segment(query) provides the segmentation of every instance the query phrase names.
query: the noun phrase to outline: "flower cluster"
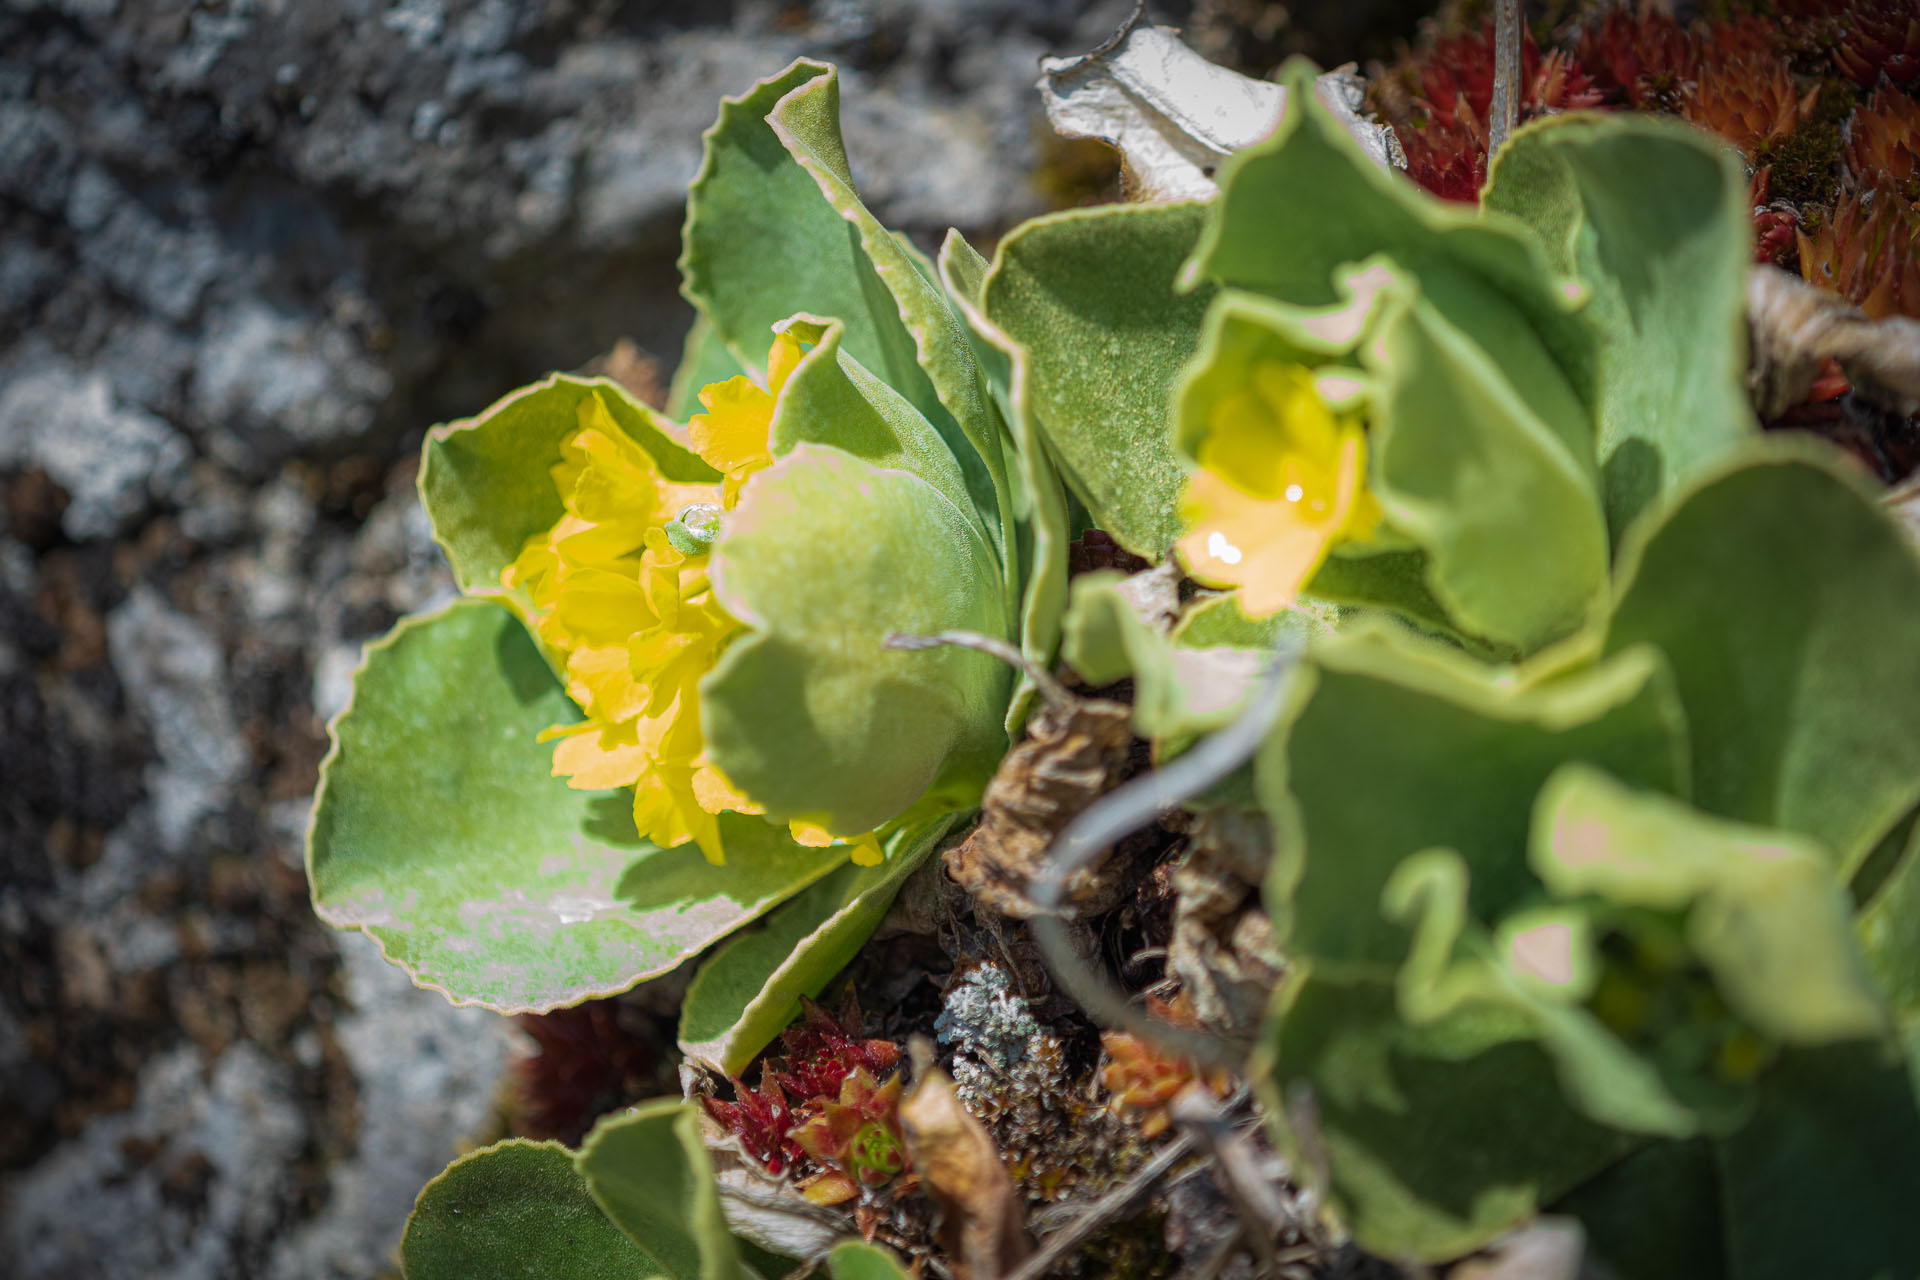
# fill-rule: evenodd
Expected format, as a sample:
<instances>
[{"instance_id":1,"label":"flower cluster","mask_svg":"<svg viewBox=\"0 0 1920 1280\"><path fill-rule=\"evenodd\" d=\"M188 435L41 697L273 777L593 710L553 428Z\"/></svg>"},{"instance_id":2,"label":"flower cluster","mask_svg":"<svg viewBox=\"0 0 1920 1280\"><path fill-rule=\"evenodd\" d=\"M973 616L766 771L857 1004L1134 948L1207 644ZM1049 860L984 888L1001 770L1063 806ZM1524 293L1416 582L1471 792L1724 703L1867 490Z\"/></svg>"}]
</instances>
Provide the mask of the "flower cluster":
<instances>
[{"instance_id":1,"label":"flower cluster","mask_svg":"<svg viewBox=\"0 0 1920 1280\"><path fill-rule=\"evenodd\" d=\"M799 1185L810 1200L820 1204L837 1204L885 1186L910 1167L898 1116L902 1082L898 1075L886 1076L901 1058L900 1045L884 1039L860 1039L843 1023L859 1023L858 1010L844 1010L842 1022L813 1001L803 1000L803 1018L781 1036L781 1055L763 1061L758 1089L733 1080L736 1102L701 1099L711 1116L740 1140L744 1149L775 1175L797 1167L808 1171Z\"/></svg>"},{"instance_id":2,"label":"flower cluster","mask_svg":"<svg viewBox=\"0 0 1920 1280\"><path fill-rule=\"evenodd\" d=\"M1192 577L1210 585L1241 588L1239 603L1250 616L1265 617L1287 607L1338 542L1366 538L1381 521L1379 506L1366 488L1366 433L1358 417L1333 411L1316 387L1313 371L1304 365L1265 361L1254 367L1249 385L1215 402L1180 509L1187 531L1177 548Z\"/></svg>"},{"instance_id":3,"label":"flower cluster","mask_svg":"<svg viewBox=\"0 0 1920 1280\"><path fill-rule=\"evenodd\" d=\"M805 352L792 334L780 334L770 353L765 388L743 375L706 387L698 395L707 412L692 418L687 433L693 451L722 477L717 485L669 481L651 454L621 431L598 396L581 400L578 429L562 444L563 461L552 472L566 512L550 529L530 539L502 576L505 587L526 593L529 624L564 668L569 693L587 718L547 731L555 743L553 772L581 790L632 787L637 831L665 849L694 841L715 864L725 860L718 815L763 811L729 782L707 755L700 717L698 685L741 626L716 599L709 572L712 548L751 475L771 464L768 436L778 393ZM879 863L878 840L870 833L849 842L855 862ZM817 847L833 842L824 830L807 822L789 824L798 842Z\"/></svg>"},{"instance_id":4,"label":"flower cluster","mask_svg":"<svg viewBox=\"0 0 1920 1280\"><path fill-rule=\"evenodd\" d=\"M1100 1039L1108 1058L1100 1079L1109 1096L1109 1110L1118 1117L1140 1112L1142 1137L1154 1138L1171 1124L1169 1105L1176 1096L1196 1080L1217 1098L1226 1096L1232 1087L1231 1076L1221 1068L1203 1069L1189 1059L1170 1054L1147 1040L1130 1033L1105 1032ZM1158 1019L1185 1028L1199 1025L1184 992L1172 1002L1149 997L1148 1008Z\"/></svg>"}]
</instances>

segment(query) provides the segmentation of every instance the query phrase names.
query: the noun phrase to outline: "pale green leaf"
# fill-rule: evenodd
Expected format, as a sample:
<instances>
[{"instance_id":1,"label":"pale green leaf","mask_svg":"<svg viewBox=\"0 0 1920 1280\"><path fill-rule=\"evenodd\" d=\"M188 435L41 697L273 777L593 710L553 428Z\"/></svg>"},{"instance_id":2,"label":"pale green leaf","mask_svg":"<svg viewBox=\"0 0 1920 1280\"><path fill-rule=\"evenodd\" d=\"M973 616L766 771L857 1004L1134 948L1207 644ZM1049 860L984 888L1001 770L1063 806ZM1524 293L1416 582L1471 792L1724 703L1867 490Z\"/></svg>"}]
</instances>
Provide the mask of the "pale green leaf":
<instances>
[{"instance_id":1,"label":"pale green leaf","mask_svg":"<svg viewBox=\"0 0 1920 1280\"><path fill-rule=\"evenodd\" d=\"M908 1280L908 1272L902 1268L895 1255L882 1247L857 1241L849 1241L835 1247L827 1256L827 1267L832 1280Z\"/></svg>"},{"instance_id":2,"label":"pale green leaf","mask_svg":"<svg viewBox=\"0 0 1920 1280\"><path fill-rule=\"evenodd\" d=\"M1609 539L1592 480L1481 349L1424 299L1415 297L1392 309L1362 353L1380 388L1372 440L1371 487L1391 526L1425 549L1425 584L1458 631L1527 653L1580 627L1605 602Z\"/></svg>"},{"instance_id":3,"label":"pale green leaf","mask_svg":"<svg viewBox=\"0 0 1920 1280\"><path fill-rule=\"evenodd\" d=\"M730 780L777 815L818 821L837 834L859 834L897 816L929 790L959 808L972 805L1006 747L1004 716L1012 676L1004 662L958 647L904 653L883 647L889 634L965 629L1008 638L1015 621L1000 588L1000 566L973 519L924 480L900 470L876 468L836 448L801 443L749 484L713 555L715 589L727 610L747 625L702 684L703 718L712 757Z\"/></svg>"},{"instance_id":4,"label":"pale green leaf","mask_svg":"<svg viewBox=\"0 0 1920 1280\"><path fill-rule=\"evenodd\" d=\"M1019 346L1023 362L1015 408L1045 440L1064 480L1086 505L1098 525L1131 551L1159 561L1181 532L1175 506L1187 473L1167 430L1175 378L1196 346L1211 290L1176 293L1173 279L1199 233L1206 211L1197 205L1109 206L1054 214L1023 223L1001 242L982 294L985 317Z\"/></svg>"},{"instance_id":5,"label":"pale green leaf","mask_svg":"<svg viewBox=\"0 0 1920 1280\"><path fill-rule=\"evenodd\" d=\"M945 440L910 402L878 379L842 349L844 326L839 320L824 320L802 314L782 323L810 348L788 377L779 394L769 432L769 448L777 456L783 456L799 443L830 444L876 467L890 467L910 472L939 490L956 509L973 515L983 537L991 533L978 515L960 467Z\"/></svg>"},{"instance_id":6,"label":"pale green leaf","mask_svg":"<svg viewBox=\"0 0 1920 1280\"><path fill-rule=\"evenodd\" d=\"M1014 444L1013 507L1019 519L1016 532L1017 560L1024 574L1019 628L1022 653L1042 668L1051 664L1058 642L1068 583L1067 545L1069 538L1066 500L1057 469L1026 408L1026 388L1031 377L1018 344L987 320L982 308L989 263L955 231L949 231L936 266L953 305L964 322L976 361L984 375L996 408ZM1021 671L1009 705L1006 726L1010 739L1017 735L1035 690L1030 676Z\"/></svg>"},{"instance_id":7,"label":"pale green leaf","mask_svg":"<svg viewBox=\"0 0 1920 1280\"><path fill-rule=\"evenodd\" d=\"M795 87L775 105L766 121L794 159L814 178L824 199L857 235L859 246L896 307L898 321L912 340L916 380L903 369L887 369L888 380L921 410L945 438L967 479L976 508L982 513L992 541L1006 562L1009 596L1019 590L1018 567L1010 561L1015 545L1012 502L997 423L967 336L922 256L880 225L860 201L846 157L839 124L839 84L837 72L830 70ZM928 404L918 392L923 380L937 399Z\"/></svg>"},{"instance_id":8,"label":"pale green leaf","mask_svg":"<svg viewBox=\"0 0 1920 1280\"><path fill-rule=\"evenodd\" d=\"M1785 832L1712 819L1667 796L1634 792L1593 769L1578 764L1565 766L1544 785L1536 805L1530 854L1532 867L1551 891L1565 899L1594 893L1608 902L1670 911L1688 908L1687 938L1730 1006L1748 1026L1775 1040L1799 1045L1881 1035L1887 1028L1886 1014L1858 949L1847 902L1825 851Z\"/></svg>"},{"instance_id":9,"label":"pale green leaf","mask_svg":"<svg viewBox=\"0 0 1920 1280\"><path fill-rule=\"evenodd\" d=\"M1379 625L1350 624L1343 634L1316 647L1290 726L1277 730L1255 765L1259 795L1277 825L1279 855L1266 885L1280 944L1330 977L1356 971L1386 981L1407 955L1408 932L1379 915L1380 894L1399 863L1414 852L1437 847L1457 851L1470 873L1470 913L1477 920L1493 921L1540 894L1524 859L1534 798L1549 775L1567 760L1587 761L1635 784L1685 795L1684 730L1676 700L1657 654L1643 648L1569 677L1530 686L1443 647Z\"/></svg>"},{"instance_id":10,"label":"pale green leaf","mask_svg":"<svg viewBox=\"0 0 1920 1280\"><path fill-rule=\"evenodd\" d=\"M418 482L421 499L463 591L499 592L502 574L530 537L547 531L565 511L549 470L561 461L561 442L581 428L580 406L588 396L597 396L617 425L650 455L669 479L691 482L718 481L719 475L684 447L682 430L638 402L611 379L556 374L502 398L476 417L435 427L426 440Z\"/></svg>"},{"instance_id":11,"label":"pale green leaf","mask_svg":"<svg viewBox=\"0 0 1920 1280\"><path fill-rule=\"evenodd\" d=\"M1639 1140L1586 1120L1564 1101L1552 1062L1535 1042L1528 1021L1507 1010L1466 1011L1420 1028L1401 1021L1390 982L1361 981L1344 986L1313 976L1285 995L1262 1055L1273 1073L1262 1082L1278 1134L1296 1169L1313 1170L1315 1152L1325 1152L1331 1204L1361 1247L1380 1256L1438 1262L1460 1257L1530 1218L1538 1208L1620 1157ZM1311 1128L1303 1135L1288 1127L1289 1106L1308 1102L1301 1085L1311 1090Z\"/></svg>"},{"instance_id":12,"label":"pale green leaf","mask_svg":"<svg viewBox=\"0 0 1920 1280\"><path fill-rule=\"evenodd\" d=\"M1620 598L1605 642L1610 650L1651 643L1666 652L1689 724L1696 806L1728 818L1803 833L1835 854L1844 881L1920 795L1920 558L1910 540L1833 453L1775 445L1743 464L1695 479L1656 523L1640 528L1623 549Z\"/></svg>"},{"instance_id":13,"label":"pale green leaf","mask_svg":"<svg viewBox=\"0 0 1920 1280\"><path fill-rule=\"evenodd\" d=\"M1222 191L1181 279L1188 285L1211 281L1260 292L1287 303L1323 307L1340 302L1344 268L1380 257L1418 280L1422 295L1487 356L1531 412L1564 446L1573 466L1593 468L1592 379L1597 330L1550 267L1535 237L1519 222L1432 197L1398 173L1375 165L1313 93L1314 67L1296 59L1282 74L1289 89L1286 114L1272 137L1234 154L1217 174Z\"/></svg>"},{"instance_id":14,"label":"pale green leaf","mask_svg":"<svg viewBox=\"0 0 1920 1280\"><path fill-rule=\"evenodd\" d=\"M613 1222L644 1247L666 1274L678 1280L748 1280L754 1274L744 1267L722 1211L712 1166L699 1132L695 1103L663 1097L601 1119L582 1144L575 1161L595 1200Z\"/></svg>"},{"instance_id":15,"label":"pale green leaf","mask_svg":"<svg viewBox=\"0 0 1920 1280\"><path fill-rule=\"evenodd\" d=\"M501 606L468 599L431 616L407 620L367 651L350 706L333 722L333 748L323 765L308 845L308 870L316 912L334 926L360 928L419 983L460 1002L509 1011L545 1010L620 991L672 967L794 894L845 859L844 849L809 850L792 842L783 829L752 816L722 816L729 863L712 867L693 844L664 851L636 836L628 792L577 792L552 775L552 745L535 740L543 729L580 718L519 622Z\"/></svg>"},{"instance_id":16,"label":"pale green leaf","mask_svg":"<svg viewBox=\"0 0 1920 1280\"><path fill-rule=\"evenodd\" d=\"M560 1143L510 1140L471 1153L455 1161L421 1190L399 1249L406 1280L464 1280L508 1274L528 1280L647 1280L668 1274L605 1216L575 1166L571 1152Z\"/></svg>"},{"instance_id":17,"label":"pale green leaf","mask_svg":"<svg viewBox=\"0 0 1920 1280\"><path fill-rule=\"evenodd\" d=\"M1579 282L1588 296L1587 315L1603 332L1596 363L1597 453L1605 478L1605 505L1615 538L1642 506L1756 430L1745 384L1748 352L1744 308L1751 253L1747 181L1737 154L1717 139L1690 127L1644 113L1554 116L1520 129L1495 159L1483 199L1485 208L1512 215L1534 229L1558 273Z\"/></svg>"},{"instance_id":18,"label":"pale green leaf","mask_svg":"<svg viewBox=\"0 0 1920 1280\"><path fill-rule=\"evenodd\" d=\"M768 916L761 926L743 931L720 946L697 972L682 1002L678 1041L683 1054L703 1058L730 1075L739 1075L800 1011L800 996L816 997L853 958L883 918L900 888L958 818L950 813L932 821L903 828L886 842L887 860L877 867L843 866L814 884Z\"/></svg>"}]
</instances>

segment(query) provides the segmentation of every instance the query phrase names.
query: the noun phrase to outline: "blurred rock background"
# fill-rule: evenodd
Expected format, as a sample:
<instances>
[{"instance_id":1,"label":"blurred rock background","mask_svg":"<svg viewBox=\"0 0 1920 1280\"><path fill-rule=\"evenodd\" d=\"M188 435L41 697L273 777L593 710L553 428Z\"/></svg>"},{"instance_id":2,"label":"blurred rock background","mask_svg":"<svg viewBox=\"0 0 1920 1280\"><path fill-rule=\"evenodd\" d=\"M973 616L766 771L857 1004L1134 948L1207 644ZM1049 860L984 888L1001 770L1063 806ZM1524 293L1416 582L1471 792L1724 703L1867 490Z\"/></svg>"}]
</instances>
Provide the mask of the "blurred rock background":
<instances>
[{"instance_id":1,"label":"blurred rock background","mask_svg":"<svg viewBox=\"0 0 1920 1280\"><path fill-rule=\"evenodd\" d=\"M554 368L576 368L625 340L671 369L691 313L675 292L681 200L718 102L805 52L843 67L849 153L878 215L932 246L950 224L982 240L1106 177L1047 141L1032 86L1041 54L1091 48L1131 9L1126 0L329 0L0 0L0 1275L19 1277L364 1277L386 1270L415 1192L461 1147L495 1127L495 1090L519 1038L507 1021L415 989L362 938L326 931L308 909L300 851L328 717L343 705L361 644L452 589L411 487L421 433ZM1155 5L1230 61L1274 61L1293 38L1278 5ZM1368 4L1323 6L1322 33L1339 52Z\"/></svg>"}]
</instances>

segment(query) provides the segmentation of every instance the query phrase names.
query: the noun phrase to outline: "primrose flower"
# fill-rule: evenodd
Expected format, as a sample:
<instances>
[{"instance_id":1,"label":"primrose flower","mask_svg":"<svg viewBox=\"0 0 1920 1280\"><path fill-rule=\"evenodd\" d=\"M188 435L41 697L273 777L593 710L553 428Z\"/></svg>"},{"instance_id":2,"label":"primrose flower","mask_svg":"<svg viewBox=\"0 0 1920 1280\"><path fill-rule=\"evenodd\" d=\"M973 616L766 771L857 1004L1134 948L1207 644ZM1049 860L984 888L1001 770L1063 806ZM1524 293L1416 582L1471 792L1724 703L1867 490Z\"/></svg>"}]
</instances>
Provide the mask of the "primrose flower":
<instances>
[{"instance_id":1,"label":"primrose flower","mask_svg":"<svg viewBox=\"0 0 1920 1280\"><path fill-rule=\"evenodd\" d=\"M782 333L769 356L769 391L742 375L707 387L698 396L709 413L693 418L689 433L694 450L723 477L721 484L669 482L646 450L623 434L596 396L581 401L578 430L562 444L563 461L551 470L566 511L550 529L530 539L501 577L506 587L525 591L527 621L563 666L567 690L587 719L547 730L542 739L555 741L553 772L578 789L634 788L634 821L640 834L666 848L694 841L714 864L724 861L718 814L762 812L708 759L700 718L699 683L742 627L715 599L709 575L710 549L750 475L772 462L766 439L779 390L803 354L798 340ZM847 841L853 860L866 866L882 861L877 835L867 833ZM836 838L812 823L797 820L789 826L797 842L814 848L832 844Z\"/></svg>"},{"instance_id":2,"label":"primrose flower","mask_svg":"<svg viewBox=\"0 0 1920 1280\"><path fill-rule=\"evenodd\" d=\"M1312 371L1303 365L1266 361L1254 366L1249 386L1215 402L1197 453L1198 464L1181 499L1180 514L1188 529L1177 548L1193 577L1210 585L1240 588L1240 605L1249 616L1265 617L1289 606L1337 542L1368 537L1380 520L1379 506L1365 487L1366 435L1358 419L1333 412L1315 389Z\"/></svg>"}]
</instances>

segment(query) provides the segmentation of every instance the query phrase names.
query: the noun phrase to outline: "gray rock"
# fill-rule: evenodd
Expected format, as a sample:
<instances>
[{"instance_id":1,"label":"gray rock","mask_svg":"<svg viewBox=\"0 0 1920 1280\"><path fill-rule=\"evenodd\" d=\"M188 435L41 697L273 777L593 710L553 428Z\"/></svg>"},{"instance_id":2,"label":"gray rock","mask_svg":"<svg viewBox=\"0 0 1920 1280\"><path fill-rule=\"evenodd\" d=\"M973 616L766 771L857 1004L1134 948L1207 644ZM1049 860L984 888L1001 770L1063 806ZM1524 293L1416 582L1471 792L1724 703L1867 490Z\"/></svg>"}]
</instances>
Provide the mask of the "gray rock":
<instances>
[{"instance_id":1,"label":"gray rock","mask_svg":"<svg viewBox=\"0 0 1920 1280\"><path fill-rule=\"evenodd\" d=\"M148 776L158 840L164 849L178 849L191 838L200 821L221 808L250 763L246 745L239 736L228 696L225 661L219 646L196 621L172 609L152 587L137 586L106 621L112 662L129 698L148 723L159 760Z\"/></svg>"},{"instance_id":2,"label":"gray rock","mask_svg":"<svg viewBox=\"0 0 1920 1280\"><path fill-rule=\"evenodd\" d=\"M266 1274L291 1280L331 1277L358 1280L380 1270L398 1244L418 1189L458 1153L458 1144L476 1134L490 1119L495 1084L522 1038L508 1020L484 1010L452 1007L440 995L414 987L402 972L385 962L372 940L358 933L340 936L348 998L355 1011L336 1022L338 1041L358 1079L362 1137L357 1153L331 1167L326 1208L279 1245Z\"/></svg>"},{"instance_id":3,"label":"gray rock","mask_svg":"<svg viewBox=\"0 0 1920 1280\"><path fill-rule=\"evenodd\" d=\"M259 302L249 302L217 318L207 332L192 389L192 406L199 419L236 431L278 431L309 443L364 431L393 384L389 374L360 351L347 333L332 325L314 325L311 319L278 312Z\"/></svg>"},{"instance_id":4,"label":"gray rock","mask_svg":"<svg viewBox=\"0 0 1920 1280\"><path fill-rule=\"evenodd\" d=\"M104 1280L191 1280L244 1274L247 1258L259 1254L286 1212L293 1185L290 1167L307 1135L286 1070L244 1041L227 1050L207 1073L193 1048L178 1049L150 1062L142 1072L135 1104L129 1111L97 1120L14 1182L4 1229L19 1280L58 1280L83 1275Z\"/></svg>"},{"instance_id":5,"label":"gray rock","mask_svg":"<svg viewBox=\"0 0 1920 1280\"><path fill-rule=\"evenodd\" d=\"M14 366L21 370L0 392L0 469L36 464L69 493L71 502L62 516L62 529L74 539L112 535L145 510L156 491L174 482L191 457L190 445L156 415L116 402L104 372L82 373L58 359L36 369L25 359Z\"/></svg>"}]
</instances>

